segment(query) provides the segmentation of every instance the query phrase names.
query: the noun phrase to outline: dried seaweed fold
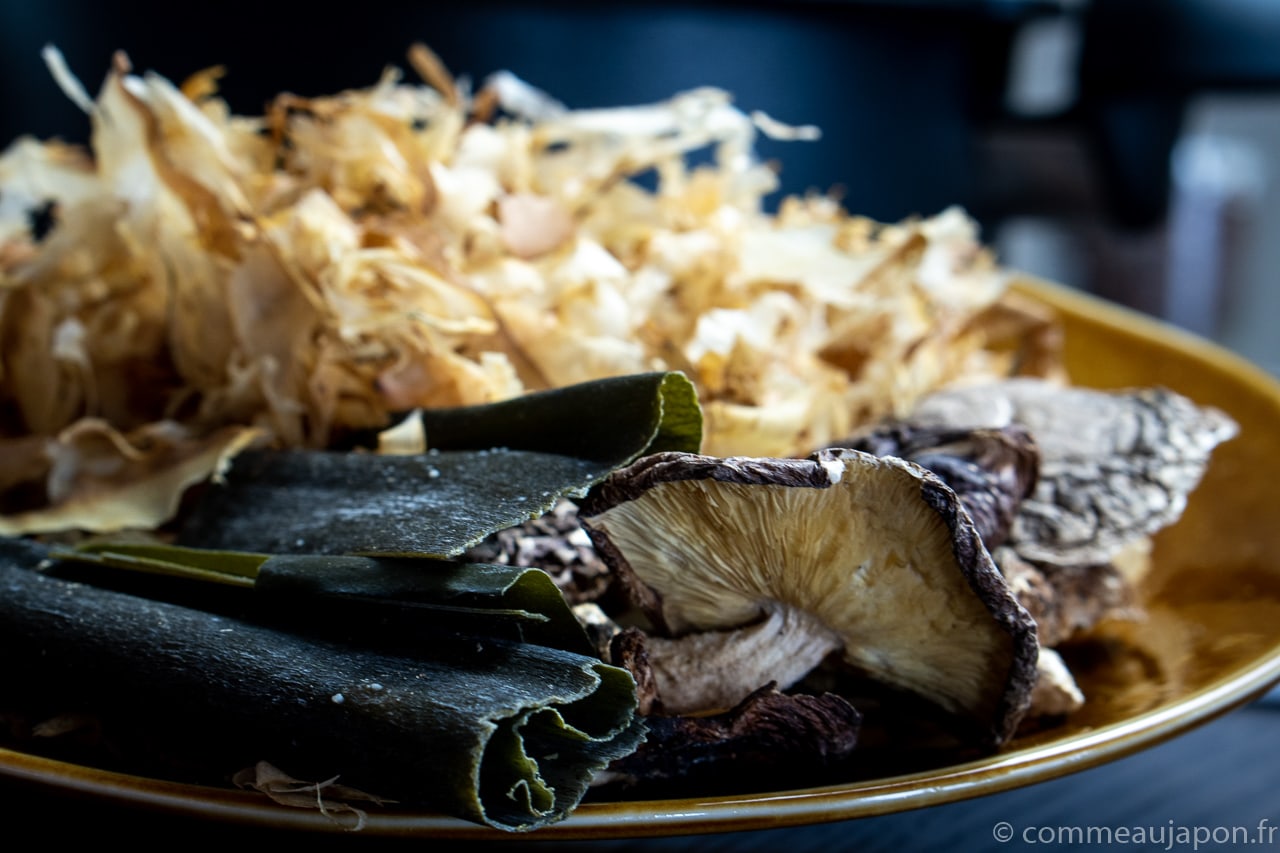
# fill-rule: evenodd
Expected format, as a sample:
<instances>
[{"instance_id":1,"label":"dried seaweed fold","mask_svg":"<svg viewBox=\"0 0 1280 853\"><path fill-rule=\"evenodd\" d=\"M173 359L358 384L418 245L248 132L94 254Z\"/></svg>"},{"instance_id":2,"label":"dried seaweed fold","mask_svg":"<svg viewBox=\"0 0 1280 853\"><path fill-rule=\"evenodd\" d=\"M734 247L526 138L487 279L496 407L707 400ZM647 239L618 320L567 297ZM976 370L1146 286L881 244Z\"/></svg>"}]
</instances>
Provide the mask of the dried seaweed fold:
<instances>
[{"instance_id":1,"label":"dried seaweed fold","mask_svg":"<svg viewBox=\"0 0 1280 853\"><path fill-rule=\"evenodd\" d=\"M147 744L164 752L164 761L219 768L226 776L261 759L319 779L337 775L347 784L405 804L423 806L507 830L531 829L562 818L579 802L595 772L634 749L643 736L632 679L625 671L576 653L546 646L454 633L408 650L342 642L66 580L31 570L45 555L40 546L8 540L0 550L0 582L6 615L0 622L0 669L5 675L0 704L35 695L45 705L91 706L109 728L145 733Z\"/></svg>"},{"instance_id":2,"label":"dried seaweed fold","mask_svg":"<svg viewBox=\"0 0 1280 853\"><path fill-rule=\"evenodd\" d=\"M423 412L430 453L406 456L377 456L334 452L278 451L247 452L238 456L222 485L211 487L183 527L182 544L198 547L286 553L349 553L455 557L492 533L548 512L560 498L581 495L619 466L657 450L696 449L701 439L701 420L694 388L681 373L653 373L607 379L535 394L500 404Z\"/></svg>"}]
</instances>

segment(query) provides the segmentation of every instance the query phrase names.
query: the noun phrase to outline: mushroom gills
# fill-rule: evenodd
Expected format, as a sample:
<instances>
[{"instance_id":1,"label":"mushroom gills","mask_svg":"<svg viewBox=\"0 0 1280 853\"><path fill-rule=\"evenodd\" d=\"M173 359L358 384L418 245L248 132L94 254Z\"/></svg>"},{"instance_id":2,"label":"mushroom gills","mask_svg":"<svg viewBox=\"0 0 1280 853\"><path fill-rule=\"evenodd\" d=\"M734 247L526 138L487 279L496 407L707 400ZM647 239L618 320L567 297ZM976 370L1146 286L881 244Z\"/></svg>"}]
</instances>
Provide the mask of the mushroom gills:
<instances>
[{"instance_id":1,"label":"mushroom gills","mask_svg":"<svg viewBox=\"0 0 1280 853\"><path fill-rule=\"evenodd\" d=\"M844 660L883 682L918 693L950 711L977 720L996 744L1009 737L1026 708L1034 681L1037 649L1034 622L1011 595L954 492L928 471L900 459L835 448L818 452L808 459L727 459L672 453L649 456L608 478L584 507L583 519L604 556L625 578L656 625L675 636L747 625L780 605L804 611L820 629L839 636ZM760 685L744 684L744 694Z\"/></svg>"}]
</instances>

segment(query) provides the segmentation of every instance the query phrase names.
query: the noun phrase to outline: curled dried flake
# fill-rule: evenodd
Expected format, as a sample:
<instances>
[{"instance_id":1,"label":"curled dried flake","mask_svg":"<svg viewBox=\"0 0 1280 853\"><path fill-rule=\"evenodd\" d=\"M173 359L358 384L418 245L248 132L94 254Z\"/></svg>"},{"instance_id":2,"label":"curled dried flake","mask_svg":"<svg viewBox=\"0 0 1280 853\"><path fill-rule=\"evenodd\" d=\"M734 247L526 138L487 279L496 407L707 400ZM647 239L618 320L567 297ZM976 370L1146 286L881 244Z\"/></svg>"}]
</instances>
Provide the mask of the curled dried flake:
<instances>
[{"instance_id":1,"label":"curled dried flake","mask_svg":"<svg viewBox=\"0 0 1280 853\"><path fill-rule=\"evenodd\" d=\"M394 426L377 434L377 453L384 455L415 455L427 452L427 438L420 409L416 409Z\"/></svg>"},{"instance_id":2,"label":"curled dried flake","mask_svg":"<svg viewBox=\"0 0 1280 853\"><path fill-rule=\"evenodd\" d=\"M775 175L750 152L756 133L784 130L773 122L741 112L721 90L703 88L637 108L574 111L504 74L485 89L508 110L487 123L464 89L415 51L410 59L436 87L406 84L392 68L371 86L324 97L279 96L262 117L232 115L206 74L182 89L153 74L132 74L123 58L111 70L93 108L92 156L55 143L20 140L0 157L0 259L5 275L2 400L32 432L51 437L83 415L100 416L124 431L180 413L198 430L254 423L278 445L319 447L348 430L383 427L391 407L473 403L620 373L704 366L703 397L726 407L709 421L708 447L720 454L797 455L887 411L898 411L961 370L999 371L1008 362L975 356L985 337L958 332L985 297L961 215L884 229L847 216L831 198L785 203L776 218L762 210ZM750 324L727 351L701 339L700 318L719 312L785 320ZM33 240L27 214L51 201L55 228L42 240ZM927 288L917 280L932 240L947 263L930 263ZM659 181L653 190L629 179L652 167ZM707 147L712 161L692 168L685 155ZM967 296L946 295L950 275ZM268 287L247 287L265 273ZM781 135L810 136L804 127Z\"/></svg>"},{"instance_id":3,"label":"curled dried flake","mask_svg":"<svg viewBox=\"0 0 1280 853\"><path fill-rule=\"evenodd\" d=\"M840 250L836 242L837 226L832 222L784 229L762 225L744 232L735 277L745 282L793 283L801 285L814 299L835 309L859 309L864 302L856 287L884 260L885 249L878 246L874 252L854 254Z\"/></svg>"},{"instance_id":4,"label":"curled dried flake","mask_svg":"<svg viewBox=\"0 0 1280 853\"><path fill-rule=\"evenodd\" d=\"M379 396L381 410L400 411L414 407L436 407L457 404L469 405L489 402L509 396L494 391L503 388L505 384L494 381L490 370L497 364L480 364L450 351L438 344L424 344L422 351L416 347L402 352L394 363L376 375L374 386Z\"/></svg>"},{"instance_id":5,"label":"curled dried flake","mask_svg":"<svg viewBox=\"0 0 1280 853\"><path fill-rule=\"evenodd\" d=\"M82 371L58 358L53 346L56 329L62 320L54 300L32 289L22 289L4 293L0 298L0 346L5 354L4 396L16 403L26 427L36 434L48 434L60 429L73 420L90 392L85 386L85 376Z\"/></svg>"},{"instance_id":6,"label":"curled dried flake","mask_svg":"<svg viewBox=\"0 0 1280 853\"><path fill-rule=\"evenodd\" d=\"M352 802L363 802L381 805L396 802L378 797L348 786L336 784L338 777L319 782L309 782L293 778L268 762L260 761L251 768L245 768L234 775L232 782L239 787L252 789L264 794L277 804L289 807L315 809L335 823L350 831L359 831L366 825L368 815L363 809L353 806Z\"/></svg>"},{"instance_id":7,"label":"curled dried flake","mask_svg":"<svg viewBox=\"0 0 1280 853\"><path fill-rule=\"evenodd\" d=\"M1068 380L1063 363L1063 330L1052 310L1046 306L1023 294L1011 290L1003 293L1001 297L968 320L968 329L983 340L982 354L987 362L986 368L972 372L981 383L981 376L1018 376L1037 377L1064 385Z\"/></svg>"},{"instance_id":8,"label":"curled dried flake","mask_svg":"<svg viewBox=\"0 0 1280 853\"><path fill-rule=\"evenodd\" d=\"M93 102L81 82L69 68L62 53L54 45L45 45L41 52L41 56L58 86L71 101L87 113L91 113L93 109Z\"/></svg>"},{"instance_id":9,"label":"curled dried flake","mask_svg":"<svg viewBox=\"0 0 1280 853\"><path fill-rule=\"evenodd\" d=\"M183 492L191 485L218 476L233 456L261 436L253 429L229 427L202 438L192 436L176 424L163 422L142 427L126 436L100 421L84 420L72 426L45 447L50 460L47 489L52 504L0 517L0 535L12 536L72 529L100 532L110 532L132 528L155 528L174 516Z\"/></svg>"},{"instance_id":10,"label":"curled dried flake","mask_svg":"<svg viewBox=\"0 0 1280 853\"><path fill-rule=\"evenodd\" d=\"M142 76L138 92L148 111L148 123L160 136L153 155L165 179L174 189L187 195L188 204L200 206L201 227L211 236L214 228L227 228L229 223L217 221L216 217L249 216L250 204L240 184L246 174L243 145L234 129L219 124L213 115L204 111L188 96L163 77L153 73Z\"/></svg>"},{"instance_id":11,"label":"curled dried flake","mask_svg":"<svg viewBox=\"0 0 1280 853\"><path fill-rule=\"evenodd\" d=\"M501 224L501 234L503 243L509 252L519 258L534 258L552 251L569 239L575 227L567 212L552 199L527 193L503 196L498 203L498 217Z\"/></svg>"},{"instance_id":12,"label":"curled dried flake","mask_svg":"<svg viewBox=\"0 0 1280 853\"><path fill-rule=\"evenodd\" d=\"M1009 540L1024 558L1064 566L1105 563L1130 544L1163 528L1180 517L1189 494L1200 481L1215 446L1233 436L1238 428L1230 418L1216 409L1202 408L1174 392L1157 388L1112 393L1080 388L1066 388L1038 379L1015 379L1000 383L940 392L921 403L911 417L913 422L954 426L1001 426L1017 423L1031 431L1041 451L1040 479L1032 496L1023 503Z\"/></svg>"},{"instance_id":13,"label":"curled dried flake","mask_svg":"<svg viewBox=\"0 0 1280 853\"><path fill-rule=\"evenodd\" d=\"M6 274L34 259L37 252L36 248L31 238L23 233L4 240L0 240L0 274Z\"/></svg>"},{"instance_id":14,"label":"curled dried flake","mask_svg":"<svg viewBox=\"0 0 1280 853\"><path fill-rule=\"evenodd\" d=\"M1036 642L1034 622L1012 597L954 493L933 475L910 463L848 450L829 450L806 459L729 459L666 452L644 458L601 483L583 507L583 520L602 555L620 575L636 602L662 631L675 635L749 625L778 604L806 611L823 629L839 636L844 660L885 682L918 693L953 713L975 721L984 738L997 744L1011 735L1026 707L1034 677ZM911 621L899 618L906 609L917 615Z\"/></svg>"},{"instance_id":15,"label":"curled dried flake","mask_svg":"<svg viewBox=\"0 0 1280 853\"><path fill-rule=\"evenodd\" d=\"M977 224L958 207L952 207L920 224L920 231L928 240L921 260L917 279L937 304L949 308L984 308L994 302L1005 291L1007 273L997 269L989 251L983 248L977 238Z\"/></svg>"},{"instance_id":16,"label":"curled dried flake","mask_svg":"<svg viewBox=\"0 0 1280 853\"><path fill-rule=\"evenodd\" d=\"M500 301L494 305L505 328L533 368L533 374L551 386L556 387L607 377L648 371L654 365L646 358L643 346L638 342L599 333L597 328L583 329L530 305ZM584 293L576 301L574 316L584 318L594 314L605 322L625 322L625 318L600 316L595 310L601 306L592 296ZM597 288L591 288L594 293L605 292Z\"/></svg>"},{"instance_id":17,"label":"curled dried flake","mask_svg":"<svg viewBox=\"0 0 1280 853\"><path fill-rule=\"evenodd\" d=\"M263 237L274 246L281 261L309 292L314 292L326 270L344 256L360 247L361 242L359 229L351 218L333 199L329 193L318 187L306 191L289 207L274 214L267 223ZM317 292L314 297L317 305L324 304Z\"/></svg>"},{"instance_id":18,"label":"curled dried flake","mask_svg":"<svg viewBox=\"0 0 1280 853\"><path fill-rule=\"evenodd\" d=\"M823 404L831 400L821 392L825 389L829 395L839 392L830 380L825 386L787 390L791 393L774 395L760 405L739 403L727 400L710 400L704 406L704 415L708 428L702 449L709 455L731 456L739 453L762 457L782 457L792 455L797 444L808 446L827 444L836 436L847 434L853 424L850 412L829 408Z\"/></svg>"},{"instance_id":19,"label":"curled dried flake","mask_svg":"<svg viewBox=\"0 0 1280 853\"><path fill-rule=\"evenodd\" d=\"M149 285L167 291L170 309L166 319L165 338L167 354L186 381L197 390L222 386L233 347L228 333L229 313L223 282L231 262L224 242L236 239L223 228L225 217L204 187L170 161L160 120L147 100L148 88L142 79L115 71L107 78L95 117L93 141L100 173L114 195L126 202L124 213L113 225L130 251L139 257Z\"/></svg>"},{"instance_id":20,"label":"curled dried flake","mask_svg":"<svg viewBox=\"0 0 1280 853\"><path fill-rule=\"evenodd\" d=\"M793 141L797 140L810 141L815 141L821 138L821 129L812 125L793 126L783 123L763 112L757 110L751 112L750 117L754 125L763 133L771 139Z\"/></svg>"},{"instance_id":21,"label":"curled dried flake","mask_svg":"<svg viewBox=\"0 0 1280 853\"><path fill-rule=\"evenodd\" d=\"M461 99L458 87L440 57L423 44L415 43L409 48L408 59L414 69L424 81L439 91L450 106L458 106Z\"/></svg>"},{"instance_id":22,"label":"curled dried flake","mask_svg":"<svg viewBox=\"0 0 1280 853\"><path fill-rule=\"evenodd\" d=\"M538 171L541 187L558 187L563 197L584 205L622 179L652 167L660 173L662 197L674 199L690 188L713 191L704 197L717 203L697 205L696 213L706 216L722 203L757 205L762 196L772 190L776 182L771 172L759 166L750 152L756 130L748 118L730 104L729 96L721 90L706 87L679 94L665 102L635 107L571 111L543 119L538 134L545 145L568 146L562 150L548 150ZM713 148L717 168L695 170L691 181L683 159L688 152L708 147Z\"/></svg>"},{"instance_id":23,"label":"curled dried flake","mask_svg":"<svg viewBox=\"0 0 1280 853\"><path fill-rule=\"evenodd\" d=\"M684 356L697 371L704 400L725 399L746 404L762 404L774 393L792 383L800 387L799 376L820 371L795 343L794 339L813 332L812 324L803 305L792 295L781 292L764 293L747 309L712 308L698 316L691 341L684 347Z\"/></svg>"},{"instance_id":24,"label":"curled dried flake","mask_svg":"<svg viewBox=\"0 0 1280 853\"><path fill-rule=\"evenodd\" d=\"M398 73L391 70L373 90L350 92L328 99L289 99L279 106L280 131L289 143L281 152L287 171L301 176L307 185L325 187L346 210L363 209L429 211L435 202L436 187L429 167L441 145L452 146L460 119L449 120L449 114L458 112L440 101L440 95L428 96L397 85ZM428 126L423 134L414 133L413 127L419 120Z\"/></svg>"},{"instance_id":25,"label":"curled dried flake","mask_svg":"<svg viewBox=\"0 0 1280 853\"><path fill-rule=\"evenodd\" d=\"M325 419L308 416L306 387L313 367L306 355L313 337L323 324L314 302L279 262L278 256L263 245L248 247L225 281L229 334L236 345L226 373L247 372L256 376L257 393L250 403L243 395L254 393L243 385L237 393L226 394L223 386L211 390L202 402L201 415L208 423L219 424L236 420L236 410L251 405L265 410L273 433L291 444L312 445L316 435L325 436L330 425Z\"/></svg>"},{"instance_id":26,"label":"curled dried flake","mask_svg":"<svg viewBox=\"0 0 1280 853\"><path fill-rule=\"evenodd\" d=\"M535 122L552 120L564 114L567 110L565 105L541 90L524 81L509 71L498 71L486 78L484 89L494 92L502 108L513 114Z\"/></svg>"},{"instance_id":27,"label":"curled dried flake","mask_svg":"<svg viewBox=\"0 0 1280 853\"><path fill-rule=\"evenodd\" d=\"M497 224L488 213L490 207L502 195L502 186L491 167L484 163L470 163L464 154L477 145L472 140L488 141L487 128L477 126L467 129L462 138L463 148L459 150L457 159L450 165L436 162L430 163L430 173L438 194L439 202L437 211L442 223L463 234L497 229Z\"/></svg>"},{"instance_id":28,"label":"curled dried flake","mask_svg":"<svg viewBox=\"0 0 1280 853\"><path fill-rule=\"evenodd\" d=\"M63 207L73 206L93 196L97 189L91 162L83 150L57 142L40 143L29 137L20 137L0 157L0 241L0 246L30 234L30 214L50 203Z\"/></svg>"},{"instance_id":29,"label":"curled dried flake","mask_svg":"<svg viewBox=\"0 0 1280 853\"><path fill-rule=\"evenodd\" d=\"M449 335L490 335L497 329L484 300L467 288L415 263L396 249L361 249L345 255L334 266L332 279L325 283L333 289L328 295L330 304L341 310L341 333L350 339L365 334L392 345L396 343L396 334L405 335L424 325Z\"/></svg>"},{"instance_id":30,"label":"curled dried flake","mask_svg":"<svg viewBox=\"0 0 1280 853\"><path fill-rule=\"evenodd\" d=\"M744 148L749 146L754 131L747 117L731 105L731 96L723 90L712 87L700 87L677 95L666 101L645 105L567 111L551 118L549 131L583 139L645 142L654 144L653 150L665 150L657 144L660 139L675 150L688 150L699 148L712 142L735 143Z\"/></svg>"},{"instance_id":31,"label":"curled dried flake","mask_svg":"<svg viewBox=\"0 0 1280 853\"><path fill-rule=\"evenodd\" d=\"M217 94L219 87L219 81L226 76L227 70L224 65L215 65L197 71L184 78L179 87L183 96L196 103L212 98Z\"/></svg>"}]
</instances>

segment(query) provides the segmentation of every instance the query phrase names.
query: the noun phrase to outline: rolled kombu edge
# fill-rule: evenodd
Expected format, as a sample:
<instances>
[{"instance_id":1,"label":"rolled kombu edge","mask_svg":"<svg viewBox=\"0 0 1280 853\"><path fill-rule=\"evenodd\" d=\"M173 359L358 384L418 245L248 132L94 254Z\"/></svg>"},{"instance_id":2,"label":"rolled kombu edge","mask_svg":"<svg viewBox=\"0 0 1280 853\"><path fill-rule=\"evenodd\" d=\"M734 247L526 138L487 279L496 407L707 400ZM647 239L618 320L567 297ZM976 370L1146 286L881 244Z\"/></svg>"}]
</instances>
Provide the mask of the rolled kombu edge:
<instances>
[{"instance_id":1,"label":"rolled kombu edge","mask_svg":"<svg viewBox=\"0 0 1280 853\"><path fill-rule=\"evenodd\" d=\"M578 804L596 771L633 750L644 737L631 675L596 659L550 647L458 634L410 654L336 642L53 577L33 570L44 555L38 545L9 541L0 545L0 705L88 710L140 732L174 766L204 766L222 778L263 759L300 778L331 779L407 806L427 808L506 830L529 830L562 819Z\"/></svg>"}]
</instances>

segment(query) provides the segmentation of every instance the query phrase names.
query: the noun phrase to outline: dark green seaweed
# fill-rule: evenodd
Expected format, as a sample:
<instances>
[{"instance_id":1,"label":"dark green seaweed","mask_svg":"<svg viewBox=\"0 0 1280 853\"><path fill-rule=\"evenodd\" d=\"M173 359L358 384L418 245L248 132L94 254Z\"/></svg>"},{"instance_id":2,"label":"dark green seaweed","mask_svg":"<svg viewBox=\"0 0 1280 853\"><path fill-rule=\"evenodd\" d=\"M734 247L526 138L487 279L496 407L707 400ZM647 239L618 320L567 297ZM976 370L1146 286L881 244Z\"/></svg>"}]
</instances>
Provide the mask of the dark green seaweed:
<instances>
[{"instance_id":1,"label":"dark green seaweed","mask_svg":"<svg viewBox=\"0 0 1280 853\"><path fill-rule=\"evenodd\" d=\"M562 498L582 495L613 470L647 453L676 448L697 449L701 436L701 417L693 387L681 373L655 373L609 379L531 395L496 404L423 413L431 452L409 456L377 456L359 453L288 451L250 451L238 455L222 484L209 486L182 527L179 544L201 548L290 554L305 553L454 557L493 533L546 513Z\"/></svg>"},{"instance_id":2,"label":"dark green seaweed","mask_svg":"<svg viewBox=\"0 0 1280 853\"><path fill-rule=\"evenodd\" d=\"M374 794L507 829L530 829L562 818L581 799L594 772L633 750L643 737L633 678L625 671L584 655L585 637L551 580L539 571L445 561L491 534L544 513L563 497L581 496L613 470L649 452L699 449L702 419L693 387L681 373L654 373L589 383L487 406L423 413L430 451L415 457L326 452L249 452L238 455L224 481L207 486L180 530L179 543L201 551L106 544L77 555L77 560L174 577L147 579L170 595L190 577L219 583L207 596L183 594L181 604L140 588L108 589L29 570L45 556L31 545L0 542L0 707L34 700L46 709L89 708L117 730L143 733L144 753L157 748L168 767L220 767L224 778L250 764L268 760L295 776L331 778ZM238 595L255 603L241 613Z\"/></svg>"},{"instance_id":3,"label":"dark green seaweed","mask_svg":"<svg viewBox=\"0 0 1280 853\"><path fill-rule=\"evenodd\" d=\"M124 542L99 541L74 549L55 549L52 556L68 563L224 584L252 590L252 601L244 598L246 609L261 621L343 639L414 648L452 634L491 636L589 654L593 647L550 576L538 569L418 558L382 558L323 555L265 555ZM112 578L73 571L71 577L102 586ZM154 586L140 591L148 598L162 597Z\"/></svg>"},{"instance_id":4,"label":"dark green seaweed","mask_svg":"<svg viewBox=\"0 0 1280 853\"><path fill-rule=\"evenodd\" d=\"M700 447L703 422L695 388L681 372L661 372L623 376L573 385L490 404L449 409L424 410L422 414L430 445L441 450L472 450L498 446L582 458L618 468L643 454Z\"/></svg>"},{"instance_id":5,"label":"dark green seaweed","mask_svg":"<svg viewBox=\"0 0 1280 853\"><path fill-rule=\"evenodd\" d=\"M408 805L429 808L507 830L529 830L564 817L580 800L594 772L633 750L643 736L631 676L596 659L549 647L477 637L433 655L430 646L409 656L320 639L189 608L68 581L31 570L43 555L36 545L7 543L0 550L0 590L5 614L0 625L0 706L14 706L37 697L47 707L91 708L109 730L114 722L139 732L175 766L214 764L224 778L263 759L293 775L318 780L338 776L342 783Z\"/></svg>"}]
</instances>

